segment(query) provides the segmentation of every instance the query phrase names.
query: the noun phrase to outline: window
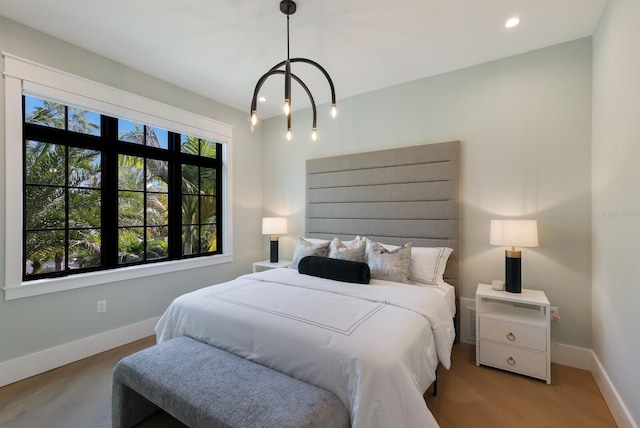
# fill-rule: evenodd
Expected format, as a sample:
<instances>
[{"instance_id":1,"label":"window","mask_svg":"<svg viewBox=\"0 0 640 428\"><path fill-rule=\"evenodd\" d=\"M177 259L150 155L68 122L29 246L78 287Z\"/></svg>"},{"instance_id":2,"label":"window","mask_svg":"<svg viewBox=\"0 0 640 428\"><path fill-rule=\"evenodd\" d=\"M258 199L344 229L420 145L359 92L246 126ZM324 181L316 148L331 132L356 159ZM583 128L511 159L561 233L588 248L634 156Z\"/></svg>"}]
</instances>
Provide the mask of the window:
<instances>
[{"instance_id":1,"label":"window","mask_svg":"<svg viewBox=\"0 0 640 428\"><path fill-rule=\"evenodd\" d=\"M219 156L221 144L191 135L175 133L158 127L100 114L77 107L30 96L24 96L24 243L24 281L67 275L122 266L221 253L220 221L221 168Z\"/></svg>"},{"instance_id":2,"label":"window","mask_svg":"<svg viewBox=\"0 0 640 428\"><path fill-rule=\"evenodd\" d=\"M4 170L6 203L4 209L5 233L4 292L7 300L225 263L233 260L231 169L231 126L199 115L4 53L5 158Z\"/></svg>"}]
</instances>

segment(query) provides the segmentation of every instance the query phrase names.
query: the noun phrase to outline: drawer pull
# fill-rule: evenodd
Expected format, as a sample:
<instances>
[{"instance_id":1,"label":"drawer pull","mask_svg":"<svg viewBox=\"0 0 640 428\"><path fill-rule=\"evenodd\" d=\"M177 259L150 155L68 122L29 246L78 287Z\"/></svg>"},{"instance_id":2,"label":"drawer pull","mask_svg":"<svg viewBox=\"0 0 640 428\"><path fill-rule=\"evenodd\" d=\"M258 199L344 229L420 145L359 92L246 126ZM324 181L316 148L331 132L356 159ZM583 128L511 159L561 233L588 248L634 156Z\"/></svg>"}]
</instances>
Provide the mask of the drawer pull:
<instances>
[{"instance_id":1,"label":"drawer pull","mask_svg":"<svg viewBox=\"0 0 640 428\"><path fill-rule=\"evenodd\" d=\"M513 357L509 357L507 360L507 363L512 366L514 366L516 363L515 359Z\"/></svg>"},{"instance_id":2,"label":"drawer pull","mask_svg":"<svg viewBox=\"0 0 640 428\"><path fill-rule=\"evenodd\" d=\"M514 341L515 339L515 335L511 332L510 331L507 335L507 339L510 341Z\"/></svg>"}]
</instances>

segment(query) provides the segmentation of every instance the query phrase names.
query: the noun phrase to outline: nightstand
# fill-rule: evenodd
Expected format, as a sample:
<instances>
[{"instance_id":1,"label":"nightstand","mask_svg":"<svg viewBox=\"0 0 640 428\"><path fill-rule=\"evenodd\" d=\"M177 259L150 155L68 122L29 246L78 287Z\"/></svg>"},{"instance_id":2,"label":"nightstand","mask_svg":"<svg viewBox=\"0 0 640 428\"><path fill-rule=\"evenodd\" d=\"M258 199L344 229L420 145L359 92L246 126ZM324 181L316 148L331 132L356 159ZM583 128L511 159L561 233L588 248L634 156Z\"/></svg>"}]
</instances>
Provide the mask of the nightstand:
<instances>
[{"instance_id":1,"label":"nightstand","mask_svg":"<svg viewBox=\"0 0 640 428\"><path fill-rule=\"evenodd\" d=\"M261 270L265 270L277 268L281 268L288 267L292 262L288 260L280 260L277 262L273 263L268 260L253 262L253 273L257 272Z\"/></svg>"},{"instance_id":2,"label":"nightstand","mask_svg":"<svg viewBox=\"0 0 640 428\"><path fill-rule=\"evenodd\" d=\"M550 347L550 303L543 291L523 289L521 293L513 293L493 290L491 285L479 284L476 293L476 364L489 366L544 380L551 384Z\"/></svg>"}]
</instances>

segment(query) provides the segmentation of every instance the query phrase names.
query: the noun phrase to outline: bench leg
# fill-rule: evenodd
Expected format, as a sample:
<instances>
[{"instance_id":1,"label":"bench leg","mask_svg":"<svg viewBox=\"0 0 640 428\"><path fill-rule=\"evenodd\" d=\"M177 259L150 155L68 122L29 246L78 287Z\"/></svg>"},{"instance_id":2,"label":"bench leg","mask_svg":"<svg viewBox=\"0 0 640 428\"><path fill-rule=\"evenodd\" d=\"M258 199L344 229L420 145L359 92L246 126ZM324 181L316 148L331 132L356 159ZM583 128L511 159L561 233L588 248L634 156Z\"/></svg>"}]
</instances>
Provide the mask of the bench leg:
<instances>
[{"instance_id":1,"label":"bench leg","mask_svg":"<svg viewBox=\"0 0 640 428\"><path fill-rule=\"evenodd\" d=\"M112 424L113 428L130 428L141 422L160 410L160 408L155 405L126 385L114 379L112 393Z\"/></svg>"}]
</instances>

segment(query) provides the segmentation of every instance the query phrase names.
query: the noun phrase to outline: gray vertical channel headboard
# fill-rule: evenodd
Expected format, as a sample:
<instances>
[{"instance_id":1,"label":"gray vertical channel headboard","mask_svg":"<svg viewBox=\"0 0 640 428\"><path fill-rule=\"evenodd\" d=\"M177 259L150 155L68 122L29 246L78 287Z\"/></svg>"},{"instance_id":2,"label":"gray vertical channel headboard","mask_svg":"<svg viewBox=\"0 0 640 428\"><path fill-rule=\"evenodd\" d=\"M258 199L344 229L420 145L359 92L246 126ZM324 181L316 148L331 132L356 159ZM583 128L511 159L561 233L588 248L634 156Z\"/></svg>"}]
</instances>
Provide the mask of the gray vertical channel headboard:
<instances>
[{"instance_id":1,"label":"gray vertical channel headboard","mask_svg":"<svg viewBox=\"0 0 640 428\"><path fill-rule=\"evenodd\" d=\"M306 236L327 239L335 237L347 240L359 235L384 243L399 245L410 242L417 247L449 247L454 249L445 272L445 281L458 289L460 246L460 207L459 198L460 141L449 142L307 160L306 165Z\"/></svg>"}]
</instances>

